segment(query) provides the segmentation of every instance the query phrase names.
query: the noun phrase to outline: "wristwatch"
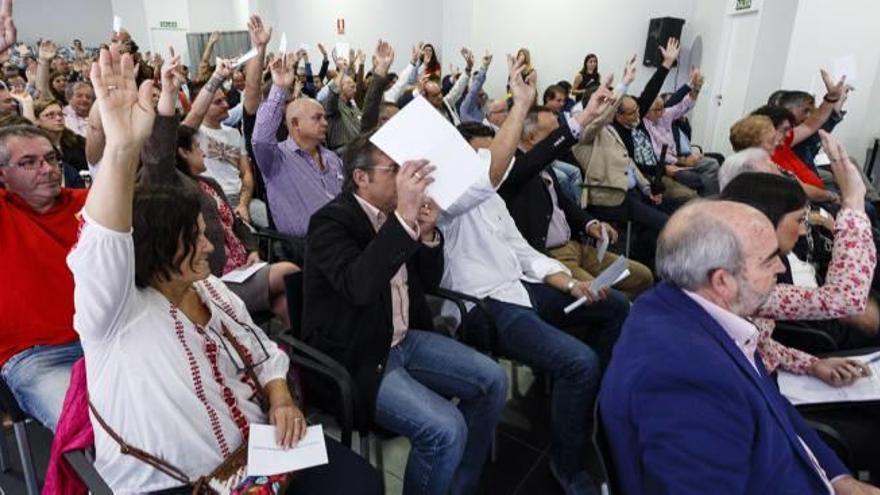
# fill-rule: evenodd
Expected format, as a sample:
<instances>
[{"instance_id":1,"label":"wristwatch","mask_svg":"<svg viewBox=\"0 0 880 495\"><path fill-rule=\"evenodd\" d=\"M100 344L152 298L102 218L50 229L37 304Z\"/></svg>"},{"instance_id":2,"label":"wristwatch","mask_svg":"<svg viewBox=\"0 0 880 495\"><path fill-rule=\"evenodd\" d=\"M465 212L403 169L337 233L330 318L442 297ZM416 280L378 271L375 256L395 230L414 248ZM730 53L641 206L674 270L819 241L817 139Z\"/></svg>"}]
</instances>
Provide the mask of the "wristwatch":
<instances>
[{"instance_id":1,"label":"wristwatch","mask_svg":"<svg viewBox=\"0 0 880 495\"><path fill-rule=\"evenodd\" d=\"M570 294L575 286L576 286L576 282L574 279L570 279L566 286L566 291Z\"/></svg>"}]
</instances>

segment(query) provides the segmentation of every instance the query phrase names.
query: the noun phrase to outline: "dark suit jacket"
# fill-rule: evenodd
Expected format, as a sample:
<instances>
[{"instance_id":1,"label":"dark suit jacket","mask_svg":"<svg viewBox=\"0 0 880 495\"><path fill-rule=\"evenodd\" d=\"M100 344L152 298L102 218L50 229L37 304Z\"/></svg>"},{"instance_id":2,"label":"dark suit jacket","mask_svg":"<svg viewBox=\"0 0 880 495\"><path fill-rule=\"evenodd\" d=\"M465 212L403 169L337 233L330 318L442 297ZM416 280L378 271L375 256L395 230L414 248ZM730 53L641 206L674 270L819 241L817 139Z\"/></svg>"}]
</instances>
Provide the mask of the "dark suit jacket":
<instances>
[{"instance_id":1,"label":"dark suit jacket","mask_svg":"<svg viewBox=\"0 0 880 495\"><path fill-rule=\"evenodd\" d=\"M564 211L573 235L584 230L584 225L593 218L568 199L561 191L550 165L563 154L567 153L576 141L572 135L568 126L564 125L552 133L528 152L517 151L514 162L507 177L498 190L499 195L503 198L520 232L530 245L538 251L546 252L546 237L552 214L553 206L550 194L540 175L545 168L549 171L560 207Z\"/></svg>"},{"instance_id":2,"label":"dark suit jacket","mask_svg":"<svg viewBox=\"0 0 880 495\"><path fill-rule=\"evenodd\" d=\"M602 383L599 398L603 425L610 444L613 463L625 494L828 494L799 439L806 443L830 479L847 472L845 467L829 447L825 445L784 397L763 369L761 377L722 327L699 305L678 288L662 283L640 297L631 310Z\"/></svg>"},{"instance_id":3,"label":"dark suit jacket","mask_svg":"<svg viewBox=\"0 0 880 495\"><path fill-rule=\"evenodd\" d=\"M410 237L395 215L391 214L378 232L374 231L369 219L352 193L343 192L313 215L310 221L304 271L304 294L303 339L342 363L348 369L356 383L366 413L372 414L376 394L390 348L393 331L390 281L403 263L407 263L410 318L410 329L433 330L431 314L423 293L438 288L443 272L443 242L433 249Z\"/></svg>"}]
</instances>

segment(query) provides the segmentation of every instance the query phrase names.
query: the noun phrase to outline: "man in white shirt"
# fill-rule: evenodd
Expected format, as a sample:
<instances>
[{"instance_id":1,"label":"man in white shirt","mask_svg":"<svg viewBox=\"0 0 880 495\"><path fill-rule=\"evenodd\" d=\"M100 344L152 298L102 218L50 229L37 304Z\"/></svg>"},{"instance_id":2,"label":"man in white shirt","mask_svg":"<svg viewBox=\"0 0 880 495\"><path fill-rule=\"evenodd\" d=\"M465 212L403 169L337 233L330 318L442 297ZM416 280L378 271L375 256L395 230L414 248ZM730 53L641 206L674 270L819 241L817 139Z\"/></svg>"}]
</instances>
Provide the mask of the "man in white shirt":
<instances>
[{"instance_id":1,"label":"man in white shirt","mask_svg":"<svg viewBox=\"0 0 880 495\"><path fill-rule=\"evenodd\" d=\"M626 297L615 291L592 295L589 282L576 281L565 265L534 250L521 235L503 200L495 191L506 178L511 161L500 163L494 156L489 170L466 193L441 215L438 227L444 234L446 261L442 287L484 299L489 315L476 308L469 311L466 339L469 343L526 364L553 377L551 469L567 494L596 493L596 488L586 471L584 452L593 403L601 376L601 361L606 363L629 307ZM534 95L534 81L525 82L513 75L511 81L514 103L504 124L495 138L475 138L470 143L485 157L487 149L498 148L500 141L512 140L514 149L522 133L522 124ZM580 297L586 297L589 303L566 315L562 309ZM559 328L579 331L595 350Z\"/></svg>"}]
</instances>

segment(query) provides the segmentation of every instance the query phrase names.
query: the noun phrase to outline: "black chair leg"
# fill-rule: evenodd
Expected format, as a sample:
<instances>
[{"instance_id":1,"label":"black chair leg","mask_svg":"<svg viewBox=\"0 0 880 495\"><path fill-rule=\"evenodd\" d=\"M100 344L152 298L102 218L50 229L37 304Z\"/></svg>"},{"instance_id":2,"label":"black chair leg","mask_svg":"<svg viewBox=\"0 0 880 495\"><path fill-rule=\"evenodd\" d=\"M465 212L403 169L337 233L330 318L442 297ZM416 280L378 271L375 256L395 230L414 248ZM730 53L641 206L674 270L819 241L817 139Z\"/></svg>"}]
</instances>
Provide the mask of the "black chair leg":
<instances>
[{"instance_id":1,"label":"black chair leg","mask_svg":"<svg viewBox=\"0 0 880 495\"><path fill-rule=\"evenodd\" d=\"M26 425L25 421L14 423L14 430L17 446L19 451L24 479L28 495L40 495L40 489L36 477L36 471L34 465L27 434Z\"/></svg>"},{"instance_id":2,"label":"black chair leg","mask_svg":"<svg viewBox=\"0 0 880 495\"><path fill-rule=\"evenodd\" d=\"M0 472L6 473L11 469L9 453L6 440L5 433L0 444Z\"/></svg>"}]
</instances>

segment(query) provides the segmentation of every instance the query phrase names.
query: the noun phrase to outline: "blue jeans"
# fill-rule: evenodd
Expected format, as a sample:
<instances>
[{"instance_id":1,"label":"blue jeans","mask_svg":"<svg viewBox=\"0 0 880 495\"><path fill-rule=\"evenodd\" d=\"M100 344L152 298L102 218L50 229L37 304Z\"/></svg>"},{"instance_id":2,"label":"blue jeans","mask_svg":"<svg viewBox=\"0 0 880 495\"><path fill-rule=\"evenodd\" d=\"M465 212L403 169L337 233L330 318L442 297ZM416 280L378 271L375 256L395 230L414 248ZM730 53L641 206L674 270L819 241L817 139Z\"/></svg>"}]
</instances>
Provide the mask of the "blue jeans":
<instances>
[{"instance_id":1,"label":"blue jeans","mask_svg":"<svg viewBox=\"0 0 880 495\"><path fill-rule=\"evenodd\" d=\"M376 400L375 422L384 428L407 437L412 445L404 476L404 494L462 494L475 493L507 395L507 377L502 368L488 357L450 338L431 332L410 330L402 342L390 350ZM450 401L451 396L460 400L457 407Z\"/></svg>"},{"instance_id":2,"label":"blue jeans","mask_svg":"<svg viewBox=\"0 0 880 495\"><path fill-rule=\"evenodd\" d=\"M36 346L16 354L5 363L0 372L13 393L21 409L45 426L54 432L61 414L63 404L69 383L72 365L84 355L79 341L57 346Z\"/></svg>"},{"instance_id":3,"label":"blue jeans","mask_svg":"<svg viewBox=\"0 0 880 495\"><path fill-rule=\"evenodd\" d=\"M582 189L582 176L580 168L574 165L561 161L557 160L552 163L553 171L559 184L561 191L576 204L580 204L581 193Z\"/></svg>"},{"instance_id":4,"label":"blue jeans","mask_svg":"<svg viewBox=\"0 0 880 495\"><path fill-rule=\"evenodd\" d=\"M494 351L551 376L554 383L551 400L551 454L558 473L565 478L571 479L586 469L584 451L592 418L592 409L598 390L603 366L610 360L611 350L619 335L621 326L629 311L629 302L623 294L615 290L610 291L606 300L580 307L566 316L562 309L573 301L572 297L545 284L523 283L530 295L533 309L492 299L487 300L497 334L494 344ZM467 327L469 332L489 332L491 328L481 310L475 309L468 314ZM578 334L582 339L577 338L566 331Z\"/></svg>"}]
</instances>

